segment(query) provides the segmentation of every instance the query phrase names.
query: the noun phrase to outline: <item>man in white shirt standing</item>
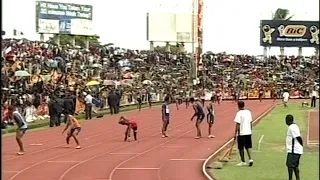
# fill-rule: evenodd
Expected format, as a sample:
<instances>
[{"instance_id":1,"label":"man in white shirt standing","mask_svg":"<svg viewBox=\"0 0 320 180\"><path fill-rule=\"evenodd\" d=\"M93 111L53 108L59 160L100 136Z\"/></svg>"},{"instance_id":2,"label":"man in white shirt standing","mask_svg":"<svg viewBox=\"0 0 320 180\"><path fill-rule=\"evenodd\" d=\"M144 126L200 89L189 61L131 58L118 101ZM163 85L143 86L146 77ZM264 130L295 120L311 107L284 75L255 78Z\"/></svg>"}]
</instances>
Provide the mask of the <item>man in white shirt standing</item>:
<instances>
[{"instance_id":1,"label":"man in white shirt standing","mask_svg":"<svg viewBox=\"0 0 320 180\"><path fill-rule=\"evenodd\" d=\"M290 96L290 95L287 89L285 89L283 95L283 101L284 107L287 107L287 104L289 100Z\"/></svg>"},{"instance_id":2,"label":"man in white shirt standing","mask_svg":"<svg viewBox=\"0 0 320 180\"><path fill-rule=\"evenodd\" d=\"M88 120L88 119L91 120L92 118L92 110L93 98L91 94L90 93L86 94L88 93L84 93L85 97L85 119Z\"/></svg>"},{"instance_id":3,"label":"man in white shirt standing","mask_svg":"<svg viewBox=\"0 0 320 180\"><path fill-rule=\"evenodd\" d=\"M245 161L244 153L244 149L246 149L248 155L249 161L249 166L253 166L253 161L251 153L252 145L252 115L250 111L246 109L245 108L245 103L242 101L238 101L238 107L239 111L238 111L234 120L236 124L235 133L235 138L237 135L237 140L238 148L241 160L241 162L236 166L246 166L247 164Z\"/></svg>"},{"instance_id":4,"label":"man in white shirt standing","mask_svg":"<svg viewBox=\"0 0 320 180\"><path fill-rule=\"evenodd\" d=\"M316 99L318 94L316 90L314 88L311 93L311 107L316 107Z\"/></svg>"},{"instance_id":5,"label":"man in white shirt standing","mask_svg":"<svg viewBox=\"0 0 320 180\"><path fill-rule=\"evenodd\" d=\"M286 165L288 169L288 172L289 180L292 180L293 176L293 171L296 177L296 180L300 180L299 168L299 164L300 158L303 153L303 141L301 137L300 130L297 124L294 123L294 117L290 114L286 116L286 124L288 125L288 129L287 133L286 142L287 156Z\"/></svg>"}]
</instances>

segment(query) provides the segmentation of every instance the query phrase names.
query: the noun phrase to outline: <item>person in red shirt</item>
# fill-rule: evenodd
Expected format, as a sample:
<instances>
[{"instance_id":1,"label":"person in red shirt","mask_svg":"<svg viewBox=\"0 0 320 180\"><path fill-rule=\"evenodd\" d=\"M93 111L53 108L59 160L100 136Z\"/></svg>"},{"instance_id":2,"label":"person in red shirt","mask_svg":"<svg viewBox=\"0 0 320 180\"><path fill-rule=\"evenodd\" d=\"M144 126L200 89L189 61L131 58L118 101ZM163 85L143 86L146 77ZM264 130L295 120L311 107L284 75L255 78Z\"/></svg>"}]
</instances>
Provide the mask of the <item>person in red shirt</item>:
<instances>
[{"instance_id":1,"label":"person in red shirt","mask_svg":"<svg viewBox=\"0 0 320 180\"><path fill-rule=\"evenodd\" d=\"M128 118L121 116L119 120L119 124L124 125L128 126L127 127L127 128L125 132L125 137L124 141L130 141L130 138L131 130L133 131L134 139L135 140L137 140L137 129L138 129L136 121L128 119Z\"/></svg>"}]
</instances>

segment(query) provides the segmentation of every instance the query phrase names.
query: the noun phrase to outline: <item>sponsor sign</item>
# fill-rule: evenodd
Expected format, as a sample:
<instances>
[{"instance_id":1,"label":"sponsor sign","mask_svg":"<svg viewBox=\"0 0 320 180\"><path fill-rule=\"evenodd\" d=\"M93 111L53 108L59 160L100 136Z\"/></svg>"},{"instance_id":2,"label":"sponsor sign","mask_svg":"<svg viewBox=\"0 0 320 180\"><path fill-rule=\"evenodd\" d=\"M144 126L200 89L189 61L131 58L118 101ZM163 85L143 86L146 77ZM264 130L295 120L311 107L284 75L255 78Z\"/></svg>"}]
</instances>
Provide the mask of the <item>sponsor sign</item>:
<instances>
[{"instance_id":1,"label":"sponsor sign","mask_svg":"<svg viewBox=\"0 0 320 180\"><path fill-rule=\"evenodd\" d=\"M295 21L273 20L262 20L260 26L260 45L263 46L291 47L319 47L319 21Z\"/></svg>"},{"instance_id":2,"label":"sponsor sign","mask_svg":"<svg viewBox=\"0 0 320 180\"><path fill-rule=\"evenodd\" d=\"M37 1L36 4L36 29L38 33L49 34L58 34L58 33L62 34L83 35L93 35L92 26L92 5L84 5L64 3L55 2Z\"/></svg>"}]
</instances>

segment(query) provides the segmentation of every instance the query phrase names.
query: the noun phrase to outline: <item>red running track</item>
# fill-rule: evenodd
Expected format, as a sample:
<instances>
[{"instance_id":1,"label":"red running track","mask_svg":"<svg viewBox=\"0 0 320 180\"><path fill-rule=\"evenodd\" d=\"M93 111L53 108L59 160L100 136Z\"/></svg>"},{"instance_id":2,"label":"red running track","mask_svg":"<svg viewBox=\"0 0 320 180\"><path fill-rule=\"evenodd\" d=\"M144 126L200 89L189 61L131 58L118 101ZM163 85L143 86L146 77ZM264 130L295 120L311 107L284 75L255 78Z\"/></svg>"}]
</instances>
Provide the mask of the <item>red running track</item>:
<instances>
[{"instance_id":1,"label":"red running track","mask_svg":"<svg viewBox=\"0 0 320 180\"><path fill-rule=\"evenodd\" d=\"M213 139L203 138L198 140L193 138L195 134L194 122L190 122L190 118L193 113L192 108L187 109L181 104L180 110L176 110L175 105L171 106L172 120L170 125L169 138L160 138L161 122L161 117L160 108L156 107L149 109L145 109L140 112L136 111L124 113L122 114L137 120L139 127L139 140L134 142L123 142L124 127L117 124L119 115L113 116L109 116L105 118L92 121L87 121L83 123L83 130L79 136L82 147L81 151L73 148L63 148L65 136L60 135L63 127L51 128L52 129L26 133L24 138L24 142L27 153L22 156L16 156L17 147L14 137L5 137L3 141L3 176L5 180L103 180L134 180L138 179L143 180L205 180L201 170L202 164L206 158L220 147L233 136L234 130L233 118L237 110L236 104L231 102L224 102L220 105L216 105L216 122L214 128L214 133L217 137ZM272 106L273 101L246 101L247 106L252 112L255 118L260 115ZM203 137L207 137L207 125L205 121L202 125Z\"/></svg>"},{"instance_id":2,"label":"red running track","mask_svg":"<svg viewBox=\"0 0 320 180\"><path fill-rule=\"evenodd\" d=\"M317 110L313 111L309 111L308 126L308 144L319 144L319 111Z\"/></svg>"}]
</instances>

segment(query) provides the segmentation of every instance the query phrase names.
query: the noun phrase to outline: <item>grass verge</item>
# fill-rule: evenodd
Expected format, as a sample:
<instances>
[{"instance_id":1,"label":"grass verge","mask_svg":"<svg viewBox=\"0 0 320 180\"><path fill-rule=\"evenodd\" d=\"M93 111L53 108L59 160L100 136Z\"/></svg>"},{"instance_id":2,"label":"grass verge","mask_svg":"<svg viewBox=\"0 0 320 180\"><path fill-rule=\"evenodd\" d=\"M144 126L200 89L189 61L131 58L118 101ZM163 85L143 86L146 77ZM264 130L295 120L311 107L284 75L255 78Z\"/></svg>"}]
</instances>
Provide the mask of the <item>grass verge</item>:
<instances>
[{"instance_id":1,"label":"grass verge","mask_svg":"<svg viewBox=\"0 0 320 180\"><path fill-rule=\"evenodd\" d=\"M38 120L28 124L28 131L38 130L44 129L48 128L49 124L49 121L47 120ZM2 135L8 135L14 133L16 130L16 126L11 126L6 129L4 129L0 132L2 132ZM128 106L123 106L120 111L123 112L135 110L137 109L137 105L126 105ZM107 115L111 114L109 110L104 110L102 111L98 111L98 113L94 115L100 114ZM76 117L81 121L83 121L85 117L85 115L83 114L81 114ZM155 102L157 103L153 103L153 106L157 106L161 104L160 102ZM147 108L148 106L148 104L144 104L143 103L142 108Z\"/></svg>"},{"instance_id":2,"label":"grass verge","mask_svg":"<svg viewBox=\"0 0 320 180\"><path fill-rule=\"evenodd\" d=\"M319 147L310 148L306 146L307 122L307 111L310 108L303 108L300 103L291 103L287 109L282 106L277 106L273 111L260 121L260 123L254 127L253 134L253 156L255 163L253 167L238 167L234 166L241 161L238 154L233 155L228 163L224 163L223 168L209 171L218 179L221 180L249 180L247 179L256 180L287 180L287 172L285 164L286 158L285 141L287 130L287 126L284 119L287 114L291 114L295 117L295 121L299 126L305 142L304 153L300 162L301 178L307 180L318 179L319 175ZM264 136L260 145L260 151L257 150L259 140L262 135Z\"/></svg>"}]
</instances>

